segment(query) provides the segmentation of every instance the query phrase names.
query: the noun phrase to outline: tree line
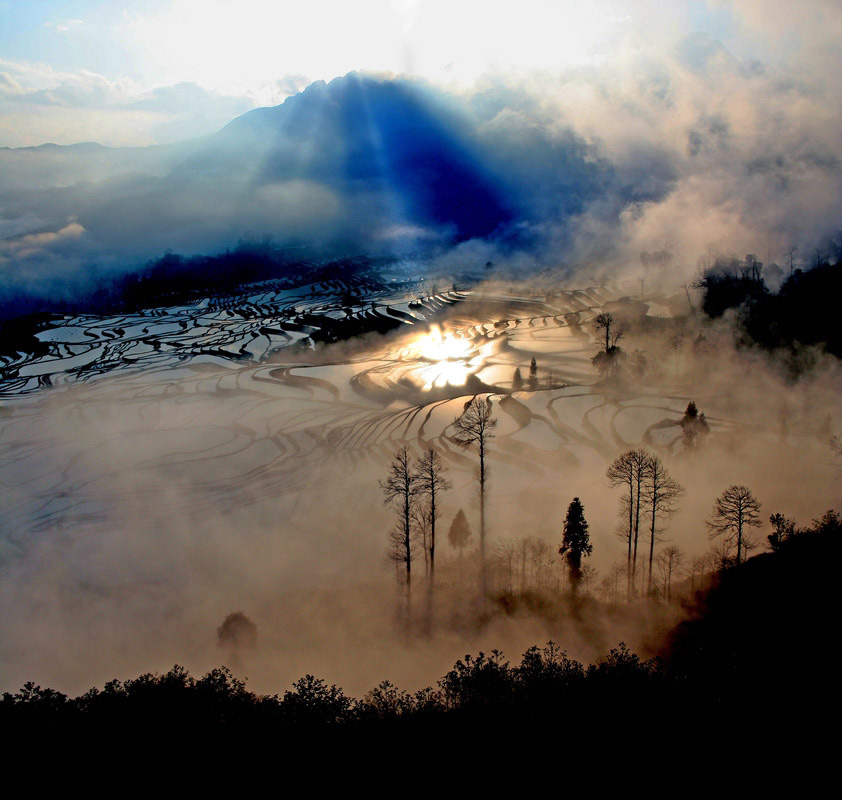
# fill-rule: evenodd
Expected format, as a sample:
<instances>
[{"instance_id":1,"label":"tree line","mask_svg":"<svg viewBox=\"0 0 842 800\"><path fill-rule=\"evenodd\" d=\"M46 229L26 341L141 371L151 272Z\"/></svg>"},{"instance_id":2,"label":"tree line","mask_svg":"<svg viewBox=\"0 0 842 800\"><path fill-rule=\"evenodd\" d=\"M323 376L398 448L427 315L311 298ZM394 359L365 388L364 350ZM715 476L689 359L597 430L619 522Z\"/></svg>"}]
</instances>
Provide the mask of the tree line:
<instances>
[{"instance_id":1,"label":"tree line","mask_svg":"<svg viewBox=\"0 0 842 800\"><path fill-rule=\"evenodd\" d=\"M761 268L755 262L744 264L734 260L718 259L704 270L696 285L703 291L702 309L711 318L721 317L728 308L738 310L738 317L745 339L768 349L781 348L796 348L800 344L824 344L828 352L842 358L842 330L837 323L837 299L842 291L842 259L830 265L826 254L816 247L810 269L795 269L790 253L790 273L776 293L770 292L765 282Z\"/></svg>"},{"instance_id":2,"label":"tree line","mask_svg":"<svg viewBox=\"0 0 842 800\"><path fill-rule=\"evenodd\" d=\"M831 510L804 528L779 515L770 552L748 560L742 568L724 571L715 584L698 594L694 614L671 631L657 658L643 659L621 644L587 667L551 642L526 649L519 664L510 664L499 650L462 657L433 685L410 694L386 680L357 700L338 687L308 673L280 694L257 695L223 666L195 679L180 665L163 674L147 673L130 680L113 680L74 698L31 682L0 697L0 725L14 733L13 743L44 754L47 745L66 749L78 740L89 750L93 743L118 742L123 757L130 757L125 745L143 744L142 754L167 750L182 758L190 742L265 742L305 756L311 749L323 762L326 745L370 744L373 736L391 741L422 746L449 736L447 753L464 754L473 741L487 753L487 736L462 736L487 733L492 723L505 731L557 742L559 720L568 720L579 734L586 727L594 737L615 730L605 746L616 740L625 752L632 744L620 721L635 719L635 736L649 748L655 743L674 739L678 729L682 748L695 731L705 746L713 735L722 743L733 729L741 747L748 723L757 723L760 733L779 731L788 717L832 713L833 690L837 680L837 660L827 657L838 600L836 571L842 552L842 519ZM237 775L246 768L233 750L219 764Z\"/></svg>"}]
</instances>

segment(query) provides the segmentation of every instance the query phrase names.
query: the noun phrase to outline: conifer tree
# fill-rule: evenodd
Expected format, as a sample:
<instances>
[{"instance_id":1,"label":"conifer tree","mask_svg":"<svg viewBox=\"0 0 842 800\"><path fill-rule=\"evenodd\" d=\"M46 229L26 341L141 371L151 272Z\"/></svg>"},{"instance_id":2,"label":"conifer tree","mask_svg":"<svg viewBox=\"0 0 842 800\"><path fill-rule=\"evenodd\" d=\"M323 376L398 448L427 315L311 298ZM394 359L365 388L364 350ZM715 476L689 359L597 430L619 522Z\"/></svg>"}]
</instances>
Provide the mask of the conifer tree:
<instances>
[{"instance_id":1,"label":"conifer tree","mask_svg":"<svg viewBox=\"0 0 842 800\"><path fill-rule=\"evenodd\" d=\"M593 548L590 542L588 530L589 527L584 515L584 509L580 499L576 496L569 505L564 523L564 529L563 540L558 552L566 559L571 589L575 596L582 577L582 568L581 563L582 557L590 555Z\"/></svg>"}]
</instances>

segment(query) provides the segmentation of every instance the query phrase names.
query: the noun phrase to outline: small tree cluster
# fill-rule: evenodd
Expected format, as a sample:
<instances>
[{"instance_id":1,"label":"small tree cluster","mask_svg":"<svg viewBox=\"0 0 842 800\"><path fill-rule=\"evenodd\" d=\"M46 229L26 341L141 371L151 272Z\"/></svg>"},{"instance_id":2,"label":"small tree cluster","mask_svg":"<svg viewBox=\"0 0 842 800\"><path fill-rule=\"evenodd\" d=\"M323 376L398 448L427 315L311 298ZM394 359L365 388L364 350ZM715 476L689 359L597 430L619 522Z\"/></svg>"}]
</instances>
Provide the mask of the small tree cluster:
<instances>
[{"instance_id":1,"label":"small tree cluster","mask_svg":"<svg viewBox=\"0 0 842 800\"><path fill-rule=\"evenodd\" d=\"M709 433L710 429L704 413L699 413L698 409L695 402L691 401L688 405L682 418L679 423L681 430L683 443L685 451L695 451Z\"/></svg>"},{"instance_id":2,"label":"small tree cluster","mask_svg":"<svg viewBox=\"0 0 842 800\"><path fill-rule=\"evenodd\" d=\"M659 524L675 513L677 500L685 493L683 487L674 480L659 457L641 448L622 453L609 467L606 474L612 487L623 487L620 512L621 520L618 532L627 545L627 593L630 598L636 583L639 545L641 541L641 523L648 517L649 527L648 567L646 585L647 595L652 591L655 544L660 531Z\"/></svg>"}]
</instances>

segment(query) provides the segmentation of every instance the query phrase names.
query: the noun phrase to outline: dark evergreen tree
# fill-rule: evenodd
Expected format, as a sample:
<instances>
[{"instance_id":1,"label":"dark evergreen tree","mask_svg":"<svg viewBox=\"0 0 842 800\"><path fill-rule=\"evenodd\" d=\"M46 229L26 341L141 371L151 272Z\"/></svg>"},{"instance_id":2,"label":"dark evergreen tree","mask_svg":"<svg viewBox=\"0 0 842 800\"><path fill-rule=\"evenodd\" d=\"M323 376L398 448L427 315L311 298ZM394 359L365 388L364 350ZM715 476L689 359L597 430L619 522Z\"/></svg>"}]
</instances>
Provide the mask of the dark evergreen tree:
<instances>
[{"instance_id":1,"label":"dark evergreen tree","mask_svg":"<svg viewBox=\"0 0 842 800\"><path fill-rule=\"evenodd\" d=\"M579 498L575 497L568 508L564 524L563 540L559 552L566 560L572 593L576 594L582 575L581 563L582 557L590 555L593 549L590 543L588 529L589 527L584 515L584 508Z\"/></svg>"}]
</instances>

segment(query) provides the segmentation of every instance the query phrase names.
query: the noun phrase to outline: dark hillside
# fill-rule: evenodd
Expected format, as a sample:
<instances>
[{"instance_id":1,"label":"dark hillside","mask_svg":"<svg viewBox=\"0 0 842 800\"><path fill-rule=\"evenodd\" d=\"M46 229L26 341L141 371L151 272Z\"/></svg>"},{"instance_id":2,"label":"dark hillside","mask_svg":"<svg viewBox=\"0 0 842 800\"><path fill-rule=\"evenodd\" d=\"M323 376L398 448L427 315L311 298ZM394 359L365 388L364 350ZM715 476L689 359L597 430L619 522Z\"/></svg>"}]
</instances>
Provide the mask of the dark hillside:
<instances>
[{"instance_id":1,"label":"dark hillside","mask_svg":"<svg viewBox=\"0 0 842 800\"><path fill-rule=\"evenodd\" d=\"M823 517L780 544L775 552L756 555L738 568L723 570L709 592L698 596L697 618L677 626L665 654L671 670L724 702L742 705L750 699L770 700L793 708L809 701L824 706L839 699L835 684L839 666L832 652L835 646L839 615L838 567L842 553L842 526L838 515L828 511Z\"/></svg>"}]
</instances>

